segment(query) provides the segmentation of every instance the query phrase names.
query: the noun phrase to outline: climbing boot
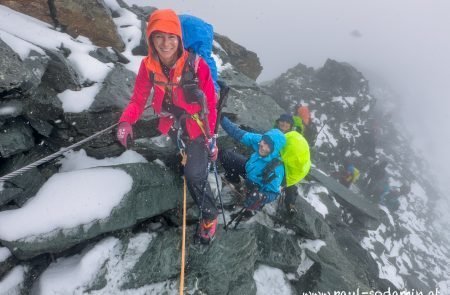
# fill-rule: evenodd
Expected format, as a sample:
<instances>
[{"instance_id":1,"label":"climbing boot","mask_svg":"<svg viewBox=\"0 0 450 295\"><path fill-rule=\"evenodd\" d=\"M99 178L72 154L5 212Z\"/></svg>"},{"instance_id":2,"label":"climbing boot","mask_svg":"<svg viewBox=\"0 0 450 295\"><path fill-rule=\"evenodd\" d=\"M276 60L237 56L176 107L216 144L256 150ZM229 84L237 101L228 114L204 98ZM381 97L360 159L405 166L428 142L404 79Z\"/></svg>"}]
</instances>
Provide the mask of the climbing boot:
<instances>
[{"instance_id":1,"label":"climbing boot","mask_svg":"<svg viewBox=\"0 0 450 295\"><path fill-rule=\"evenodd\" d=\"M212 220L204 219L201 220L199 228L198 236L202 244L210 244L215 238L215 236L218 220L217 216L216 218Z\"/></svg>"}]
</instances>

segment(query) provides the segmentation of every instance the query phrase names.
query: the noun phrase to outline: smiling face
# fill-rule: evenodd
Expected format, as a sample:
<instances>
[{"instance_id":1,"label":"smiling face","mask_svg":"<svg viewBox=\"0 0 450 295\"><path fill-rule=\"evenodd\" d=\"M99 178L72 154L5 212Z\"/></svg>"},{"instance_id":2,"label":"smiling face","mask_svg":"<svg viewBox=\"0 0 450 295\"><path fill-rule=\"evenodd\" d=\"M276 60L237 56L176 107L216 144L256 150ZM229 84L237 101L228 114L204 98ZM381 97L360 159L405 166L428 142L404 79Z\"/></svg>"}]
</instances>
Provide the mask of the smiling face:
<instances>
[{"instance_id":1,"label":"smiling face","mask_svg":"<svg viewBox=\"0 0 450 295\"><path fill-rule=\"evenodd\" d=\"M152 43L162 63L168 66L172 66L176 62L177 58L177 53L179 46L179 39L177 35L157 31L151 35Z\"/></svg>"},{"instance_id":2,"label":"smiling face","mask_svg":"<svg viewBox=\"0 0 450 295\"><path fill-rule=\"evenodd\" d=\"M271 152L270 146L263 140L262 139L259 143L259 147L258 152L261 157L265 157L268 156Z\"/></svg>"}]
</instances>

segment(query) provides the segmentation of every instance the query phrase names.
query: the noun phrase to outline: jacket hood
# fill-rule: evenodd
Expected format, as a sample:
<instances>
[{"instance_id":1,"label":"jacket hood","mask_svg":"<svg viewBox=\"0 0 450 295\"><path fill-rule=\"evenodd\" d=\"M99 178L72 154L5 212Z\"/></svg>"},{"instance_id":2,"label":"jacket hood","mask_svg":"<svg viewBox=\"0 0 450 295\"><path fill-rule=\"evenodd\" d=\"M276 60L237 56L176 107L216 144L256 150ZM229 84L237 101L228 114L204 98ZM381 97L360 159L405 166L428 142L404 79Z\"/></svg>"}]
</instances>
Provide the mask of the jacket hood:
<instances>
[{"instance_id":1,"label":"jacket hood","mask_svg":"<svg viewBox=\"0 0 450 295\"><path fill-rule=\"evenodd\" d=\"M169 9L161 9L153 12L149 18L148 25L147 24L146 34L148 46L148 55L151 56L156 53L151 43L150 38L151 34L156 31L160 31L165 33L174 34L179 37L179 50L181 51L183 50L182 37L182 30L179 18L173 10Z\"/></svg>"},{"instance_id":2,"label":"jacket hood","mask_svg":"<svg viewBox=\"0 0 450 295\"><path fill-rule=\"evenodd\" d=\"M283 149L286 144L286 140L285 136L280 130L276 129L272 129L263 134L265 135L263 136L268 136L273 141L274 145L273 151L267 156L271 159L280 155L280 151Z\"/></svg>"}]
</instances>

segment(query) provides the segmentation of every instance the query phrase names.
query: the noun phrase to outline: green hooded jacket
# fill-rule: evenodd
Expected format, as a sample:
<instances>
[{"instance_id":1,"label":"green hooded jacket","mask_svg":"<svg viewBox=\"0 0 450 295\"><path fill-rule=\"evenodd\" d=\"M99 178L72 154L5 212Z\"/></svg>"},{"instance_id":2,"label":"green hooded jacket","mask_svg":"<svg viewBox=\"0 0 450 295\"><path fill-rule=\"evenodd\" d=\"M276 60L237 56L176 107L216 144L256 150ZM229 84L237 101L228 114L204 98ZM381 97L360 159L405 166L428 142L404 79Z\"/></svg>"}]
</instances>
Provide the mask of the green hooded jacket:
<instances>
[{"instance_id":1,"label":"green hooded jacket","mask_svg":"<svg viewBox=\"0 0 450 295\"><path fill-rule=\"evenodd\" d=\"M309 145L305 138L297 131L292 131L285 133L286 140L286 144L281 151L281 157L284 164L286 176L286 183L287 187L291 186L297 183L303 179L309 172L311 166Z\"/></svg>"}]
</instances>

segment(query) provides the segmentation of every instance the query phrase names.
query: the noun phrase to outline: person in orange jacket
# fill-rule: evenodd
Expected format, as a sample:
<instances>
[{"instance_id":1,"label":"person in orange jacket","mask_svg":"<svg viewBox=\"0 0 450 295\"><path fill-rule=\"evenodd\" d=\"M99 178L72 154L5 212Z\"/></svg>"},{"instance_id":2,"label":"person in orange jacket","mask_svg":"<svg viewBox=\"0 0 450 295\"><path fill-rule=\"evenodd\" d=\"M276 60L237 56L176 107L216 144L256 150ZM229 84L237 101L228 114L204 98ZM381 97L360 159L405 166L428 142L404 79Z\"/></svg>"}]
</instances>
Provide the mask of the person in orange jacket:
<instances>
[{"instance_id":1,"label":"person in orange jacket","mask_svg":"<svg viewBox=\"0 0 450 295\"><path fill-rule=\"evenodd\" d=\"M311 148L313 146L317 136L317 129L314 123L311 118L311 114L308 106L302 105L301 104L296 107L295 115L293 117L295 126L297 131L303 135L307 140Z\"/></svg>"},{"instance_id":2,"label":"person in orange jacket","mask_svg":"<svg viewBox=\"0 0 450 295\"><path fill-rule=\"evenodd\" d=\"M216 230L218 212L211 189L207 180L208 160L216 160L218 148L209 139L216 123L217 115L216 107L217 101L213 81L209 67L203 59L187 51L183 48L182 37L182 28L178 17L172 9L154 11L149 18L146 34L148 45L148 55L142 60L136 80L133 93L129 103L121 115L117 132L117 138L122 145L127 147L127 139L133 137L132 126L139 119L143 112L148 98L152 89L155 90L151 106L159 118L158 130L163 134L168 134L181 150L185 151L187 157L184 167L184 173L189 191L200 210L201 218L199 228L196 234L204 244L213 240Z\"/></svg>"}]
</instances>

